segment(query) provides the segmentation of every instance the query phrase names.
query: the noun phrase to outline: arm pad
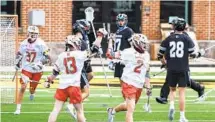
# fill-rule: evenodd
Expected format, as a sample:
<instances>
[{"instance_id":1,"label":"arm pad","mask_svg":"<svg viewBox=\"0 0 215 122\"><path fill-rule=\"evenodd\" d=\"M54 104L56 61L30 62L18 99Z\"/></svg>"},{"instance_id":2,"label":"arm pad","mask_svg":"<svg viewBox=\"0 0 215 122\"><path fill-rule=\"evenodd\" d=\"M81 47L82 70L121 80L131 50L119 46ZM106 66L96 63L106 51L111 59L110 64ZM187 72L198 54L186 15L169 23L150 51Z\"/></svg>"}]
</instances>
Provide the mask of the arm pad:
<instances>
[{"instance_id":1,"label":"arm pad","mask_svg":"<svg viewBox=\"0 0 215 122\"><path fill-rule=\"evenodd\" d=\"M54 69L53 68L52 76L53 74L56 78L59 74L59 72Z\"/></svg>"}]
</instances>

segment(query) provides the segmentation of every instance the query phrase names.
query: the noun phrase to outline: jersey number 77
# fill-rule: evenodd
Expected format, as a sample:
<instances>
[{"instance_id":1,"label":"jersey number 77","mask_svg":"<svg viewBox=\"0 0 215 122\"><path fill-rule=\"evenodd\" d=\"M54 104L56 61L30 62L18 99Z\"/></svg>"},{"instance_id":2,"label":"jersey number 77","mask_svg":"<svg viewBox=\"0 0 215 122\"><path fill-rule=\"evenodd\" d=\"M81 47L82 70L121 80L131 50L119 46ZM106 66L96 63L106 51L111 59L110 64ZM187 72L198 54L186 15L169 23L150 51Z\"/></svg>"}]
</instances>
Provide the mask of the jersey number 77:
<instances>
[{"instance_id":1,"label":"jersey number 77","mask_svg":"<svg viewBox=\"0 0 215 122\"><path fill-rule=\"evenodd\" d=\"M73 74L77 72L77 70L76 61L74 57L66 57L68 58L64 58L64 65L66 69L66 73L69 74Z\"/></svg>"}]
</instances>

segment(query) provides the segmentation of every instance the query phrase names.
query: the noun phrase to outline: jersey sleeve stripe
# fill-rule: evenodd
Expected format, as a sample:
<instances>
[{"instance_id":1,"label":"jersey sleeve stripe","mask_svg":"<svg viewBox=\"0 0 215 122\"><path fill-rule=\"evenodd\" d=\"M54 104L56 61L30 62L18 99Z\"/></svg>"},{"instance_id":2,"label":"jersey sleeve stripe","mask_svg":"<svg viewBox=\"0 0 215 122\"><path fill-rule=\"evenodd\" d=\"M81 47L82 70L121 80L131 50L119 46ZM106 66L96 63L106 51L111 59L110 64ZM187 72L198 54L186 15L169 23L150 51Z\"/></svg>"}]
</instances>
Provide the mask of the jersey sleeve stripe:
<instances>
[{"instance_id":1,"label":"jersey sleeve stripe","mask_svg":"<svg viewBox=\"0 0 215 122\"><path fill-rule=\"evenodd\" d=\"M191 48L189 48L188 51L190 52L195 50L195 47Z\"/></svg>"},{"instance_id":2,"label":"jersey sleeve stripe","mask_svg":"<svg viewBox=\"0 0 215 122\"><path fill-rule=\"evenodd\" d=\"M128 40L128 42L131 42L132 41L132 37L131 36Z\"/></svg>"},{"instance_id":3,"label":"jersey sleeve stripe","mask_svg":"<svg viewBox=\"0 0 215 122\"><path fill-rule=\"evenodd\" d=\"M160 49L158 50L166 51L166 48L161 46L160 45Z\"/></svg>"}]
</instances>

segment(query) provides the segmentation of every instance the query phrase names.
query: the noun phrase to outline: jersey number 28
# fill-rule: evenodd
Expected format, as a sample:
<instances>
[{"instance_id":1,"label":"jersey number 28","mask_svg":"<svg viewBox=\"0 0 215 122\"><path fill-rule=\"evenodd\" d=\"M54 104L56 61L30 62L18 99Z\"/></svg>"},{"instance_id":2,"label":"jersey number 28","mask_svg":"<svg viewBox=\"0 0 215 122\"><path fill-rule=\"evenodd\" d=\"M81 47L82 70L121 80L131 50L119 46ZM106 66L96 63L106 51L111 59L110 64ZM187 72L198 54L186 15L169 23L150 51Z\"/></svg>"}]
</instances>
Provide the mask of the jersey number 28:
<instances>
[{"instance_id":1,"label":"jersey number 28","mask_svg":"<svg viewBox=\"0 0 215 122\"><path fill-rule=\"evenodd\" d=\"M170 57L173 58L177 57L178 58L182 58L184 54L184 43L182 41L174 42L176 41L172 41L169 43L171 48L170 51Z\"/></svg>"},{"instance_id":2,"label":"jersey number 28","mask_svg":"<svg viewBox=\"0 0 215 122\"><path fill-rule=\"evenodd\" d=\"M74 57L66 57L68 58L64 58L64 65L66 69L66 73L69 74L73 74L77 72L77 70L76 61Z\"/></svg>"}]
</instances>

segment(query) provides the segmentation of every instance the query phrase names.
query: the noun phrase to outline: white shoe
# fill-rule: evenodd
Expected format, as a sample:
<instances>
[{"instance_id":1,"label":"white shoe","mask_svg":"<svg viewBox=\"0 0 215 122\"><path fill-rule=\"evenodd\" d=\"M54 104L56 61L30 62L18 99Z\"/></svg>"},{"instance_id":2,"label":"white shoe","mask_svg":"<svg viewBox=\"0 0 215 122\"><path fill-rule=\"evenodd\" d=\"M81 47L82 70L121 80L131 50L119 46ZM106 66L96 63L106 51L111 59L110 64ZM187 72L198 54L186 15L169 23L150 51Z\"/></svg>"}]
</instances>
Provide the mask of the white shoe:
<instances>
[{"instance_id":1,"label":"white shoe","mask_svg":"<svg viewBox=\"0 0 215 122\"><path fill-rule=\"evenodd\" d=\"M75 109L73 105L69 105L69 103L66 107L66 111L76 120L77 120L77 114Z\"/></svg>"},{"instance_id":2,"label":"white shoe","mask_svg":"<svg viewBox=\"0 0 215 122\"><path fill-rule=\"evenodd\" d=\"M179 122L187 122L189 121L185 118L181 118L180 117Z\"/></svg>"},{"instance_id":3,"label":"white shoe","mask_svg":"<svg viewBox=\"0 0 215 122\"><path fill-rule=\"evenodd\" d=\"M109 108L107 109L108 117L108 122L114 122L114 114L112 114L112 112L113 108Z\"/></svg>"},{"instance_id":4,"label":"white shoe","mask_svg":"<svg viewBox=\"0 0 215 122\"><path fill-rule=\"evenodd\" d=\"M16 110L14 113L16 115L18 115L22 112L20 110Z\"/></svg>"},{"instance_id":5,"label":"white shoe","mask_svg":"<svg viewBox=\"0 0 215 122\"><path fill-rule=\"evenodd\" d=\"M169 112L168 117L170 121L173 121L174 117L175 111L174 109L169 109Z\"/></svg>"}]
</instances>

